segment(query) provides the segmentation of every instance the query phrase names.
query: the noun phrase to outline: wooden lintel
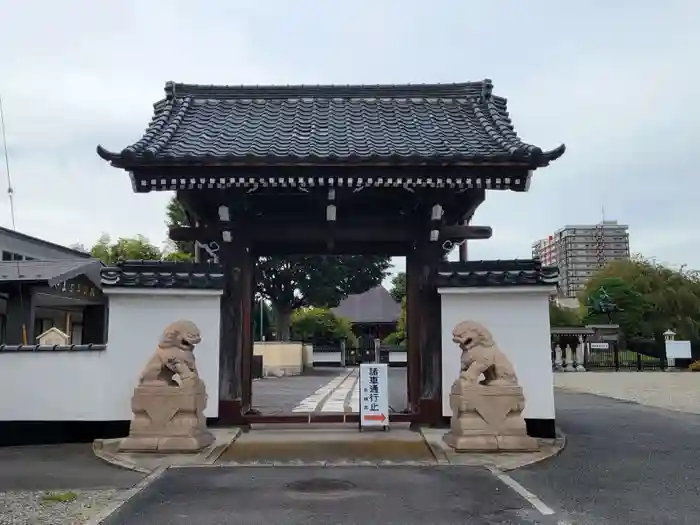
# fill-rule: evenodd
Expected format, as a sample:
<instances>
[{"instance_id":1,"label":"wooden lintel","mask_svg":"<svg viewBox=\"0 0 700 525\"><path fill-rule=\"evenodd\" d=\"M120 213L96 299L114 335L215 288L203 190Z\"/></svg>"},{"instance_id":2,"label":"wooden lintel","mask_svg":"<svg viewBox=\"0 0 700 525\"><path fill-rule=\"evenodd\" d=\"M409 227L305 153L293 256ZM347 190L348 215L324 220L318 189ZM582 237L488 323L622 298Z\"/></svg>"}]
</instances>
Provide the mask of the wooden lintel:
<instances>
[{"instance_id":1,"label":"wooden lintel","mask_svg":"<svg viewBox=\"0 0 700 525\"><path fill-rule=\"evenodd\" d=\"M292 224L287 225L281 224L244 228L240 226L198 227L176 227L170 229L170 238L175 241L192 241L209 242L222 240L222 231L233 231L232 236L236 236L235 231L244 231L254 244L259 243L328 243L329 239L337 243L348 242L385 243L404 243L413 241L420 235L421 229L412 226L408 223L402 227L394 225L356 226L344 226L336 225L332 228L326 224L312 225ZM455 225L441 227L439 238L443 240L486 239L492 237L492 228L484 226L472 226Z\"/></svg>"},{"instance_id":2,"label":"wooden lintel","mask_svg":"<svg viewBox=\"0 0 700 525\"><path fill-rule=\"evenodd\" d=\"M488 239L492 237L492 228L487 226L455 225L450 226L442 226L440 230L440 240L461 240L484 239Z\"/></svg>"},{"instance_id":3,"label":"wooden lintel","mask_svg":"<svg viewBox=\"0 0 700 525\"><path fill-rule=\"evenodd\" d=\"M385 242L379 243L357 242L342 242L334 241L331 246L327 242L303 243L291 241L285 242L277 242L257 243L253 242L252 247L255 256L277 256L282 257L294 255L316 255L320 254L331 255L370 255L399 257L406 256L411 250L411 244L406 242Z\"/></svg>"}]
</instances>

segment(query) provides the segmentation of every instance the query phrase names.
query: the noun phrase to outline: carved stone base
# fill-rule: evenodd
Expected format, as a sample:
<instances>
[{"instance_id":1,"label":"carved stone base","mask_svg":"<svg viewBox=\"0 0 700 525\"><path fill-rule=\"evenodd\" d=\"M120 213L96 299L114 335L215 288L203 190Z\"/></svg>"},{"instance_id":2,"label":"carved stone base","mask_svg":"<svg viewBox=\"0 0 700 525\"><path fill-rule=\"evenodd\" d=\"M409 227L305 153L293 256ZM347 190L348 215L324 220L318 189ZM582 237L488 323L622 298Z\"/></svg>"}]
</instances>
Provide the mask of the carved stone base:
<instances>
[{"instance_id":1,"label":"carved stone base","mask_svg":"<svg viewBox=\"0 0 700 525\"><path fill-rule=\"evenodd\" d=\"M129 436L121 441L119 450L123 452L141 452L178 453L197 452L214 443L214 436L207 430L205 417L203 413L207 400L206 390L203 382L198 380L193 384L185 384L178 386L147 385L136 387L132 399L132 409L134 417L131 423Z\"/></svg>"},{"instance_id":2,"label":"carved stone base","mask_svg":"<svg viewBox=\"0 0 700 525\"><path fill-rule=\"evenodd\" d=\"M534 451L540 448L535 439L527 435L526 427L522 412L524 408L524 398L522 388L518 386L496 385L476 385L468 383L460 378L453 384L450 400L453 413L450 430L442 439L457 452L495 452Z\"/></svg>"}]
</instances>

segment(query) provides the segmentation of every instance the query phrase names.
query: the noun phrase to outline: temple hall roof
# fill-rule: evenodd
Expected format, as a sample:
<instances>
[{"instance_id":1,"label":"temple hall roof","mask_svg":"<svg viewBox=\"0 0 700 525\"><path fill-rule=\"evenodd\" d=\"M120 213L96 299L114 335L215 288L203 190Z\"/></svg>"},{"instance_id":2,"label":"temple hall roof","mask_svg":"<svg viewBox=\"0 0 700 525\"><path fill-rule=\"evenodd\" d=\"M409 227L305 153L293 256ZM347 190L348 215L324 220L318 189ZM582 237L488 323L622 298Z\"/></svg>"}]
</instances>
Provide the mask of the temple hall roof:
<instances>
[{"instance_id":1,"label":"temple hall roof","mask_svg":"<svg viewBox=\"0 0 700 525\"><path fill-rule=\"evenodd\" d=\"M522 141L516 134L508 112L506 99L492 94L492 81L487 79L483 81L451 84L284 86L206 86L167 82L165 89L165 98L154 105L154 115L142 138L119 152L111 152L98 145L98 154L115 166L126 168L169 165L296 165L303 164L422 165L433 163L441 165L516 165L534 169L545 166L565 153L564 144L548 152Z\"/></svg>"}]
</instances>

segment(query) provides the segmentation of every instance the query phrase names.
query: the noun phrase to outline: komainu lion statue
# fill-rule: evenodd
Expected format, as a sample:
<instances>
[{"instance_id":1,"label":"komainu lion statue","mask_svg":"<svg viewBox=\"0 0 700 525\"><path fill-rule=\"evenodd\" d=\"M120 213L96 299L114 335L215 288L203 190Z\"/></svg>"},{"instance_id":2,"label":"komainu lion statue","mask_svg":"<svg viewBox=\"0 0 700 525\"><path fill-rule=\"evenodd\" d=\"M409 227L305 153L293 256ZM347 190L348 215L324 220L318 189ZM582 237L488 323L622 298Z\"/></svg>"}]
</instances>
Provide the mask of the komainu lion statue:
<instances>
[{"instance_id":1,"label":"komainu lion statue","mask_svg":"<svg viewBox=\"0 0 700 525\"><path fill-rule=\"evenodd\" d=\"M207 430L205 412L207 401L206 385L199 376L195 361L194 348L202 339L199 329L192 321L180 320L169 325L163 332L157 347L142 372L131 400L131 407L133 414L128 436L121 440L118 448L119 452L162 453L186 453L200 451L214 442L214 435Z\"/></svg>"},{"instance_id":2,"label":"komainu lion statue","mask_svg":"<svg viewBox=\"0 0 700 525\"><path fill-rule=\"evenodd\" d=\"M195 381L199 378L196 366L194 354L194 347L201 342L201 335L199 329L193 322L185 320L179 320L166 327L162 334L156 350L142 371L139 381L139 385L158 385L179 386L174 376L178 375L183 384Z\"/></svg>"},{"instance_id":3,"label":"komainu lion statue","mask_svg":"<svg viewBox=\"0 0 700 525\"><path fill-rule=\"evenodd\" d=\"M471 384L478 384L480 376L484 373L485 379L479 384L486 385L518 385L518 380L512 364L502 351L497 347L489 330L477 322L471 321L462 321L452 331L453 340L462 349L460 378Z\"/></svg>"},{"instance_id":4,"label":"komainu lion statue","mask_svg":"<svg viewBox=\"0 0 700 525\"><path fill-rule=\"evenodd\" d=\"M450 430L443 438L446 444L457 452L536 451L539 446L536 440L527 435L526 424L522 414L525 407L523 388L519 386L514 367L506 356L497 346L490 331L475 321L467 320L459 323L452 331L452 339L461 348L460 371L450 390L450 406L452 413ZM482 373L486 379L479 382Z\"/></svg>"}]
</instances>

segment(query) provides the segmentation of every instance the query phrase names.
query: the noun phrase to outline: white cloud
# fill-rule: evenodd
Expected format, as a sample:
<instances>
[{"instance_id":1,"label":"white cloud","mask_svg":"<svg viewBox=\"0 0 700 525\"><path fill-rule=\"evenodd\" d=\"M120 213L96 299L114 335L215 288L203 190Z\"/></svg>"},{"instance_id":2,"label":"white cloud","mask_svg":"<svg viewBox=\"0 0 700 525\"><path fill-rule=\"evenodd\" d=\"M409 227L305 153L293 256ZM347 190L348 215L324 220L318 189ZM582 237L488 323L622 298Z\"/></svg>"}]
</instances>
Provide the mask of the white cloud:
<instances>
[{"instance_id":1,"label":"white cloud","mask_svg":"<svg viewBox=\"0 0 700 525\"><path fill-rule=\"evenodd\" d=\"M496 93L507 97L517 132L528 141L549 149L565 141L569 151L549 168L537 172L529 194L491 193L476 215L475 223L494 227L494 238L469 244L472 258L529 257L531 242L567 223L596 222L604 204L607 217L630 224L633 247L660 259L700 267L700 254L693 239L700 182L696 175L695 151L700 139L700 111L694 99L698 70L700 4L690 1L619 0L553 4L545 0L484 2L397 0L358 0L350 4L308 0L291 3L282 0L192 3L181 0L122 1L114 3L79 0L20 2L0 0L0 93L4 99L19 230L60 243L92 243L104 231L116 236L143 233L157 243L165 239L164 212L168 194L133 195L127 173L109 167L94 154L97 143L118 150L139 137L167 80L201 83L359 83L461 81L492 77ZM0 199L0 224L10 224L8 202Z\"/></svg>"}]
</instances>

